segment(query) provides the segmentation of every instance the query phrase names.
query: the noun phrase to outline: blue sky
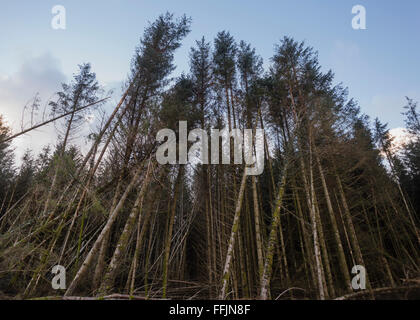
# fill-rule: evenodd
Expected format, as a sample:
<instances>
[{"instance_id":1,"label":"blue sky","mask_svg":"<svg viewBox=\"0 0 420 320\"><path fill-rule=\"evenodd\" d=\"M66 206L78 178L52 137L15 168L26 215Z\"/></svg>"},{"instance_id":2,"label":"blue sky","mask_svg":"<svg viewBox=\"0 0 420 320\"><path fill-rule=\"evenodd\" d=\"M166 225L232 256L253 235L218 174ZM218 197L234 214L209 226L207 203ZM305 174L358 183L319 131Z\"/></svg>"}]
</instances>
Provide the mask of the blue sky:
<instances>
[{"instance_id":1,"label":"blue sky","mask_svg":"<svg viewBox=\"0 0 420 320\"><path fill-rule=\"evenodd\" d=\"M407 95L420 101L419 54L420 50L420 0L393 1L389 0L240 0L213 0L209 1L167 0L142 1L138 0L105 1L57 0L0 0L0 112L5 115L14 128L18 125L23 104L39 91L44 101L57 89L59 82L70 78L80 62L91 62L99 80L109 87L118 87L127 74L131 57L147 22L152 21L160 14L169 11L177 15L186 14L193 18L192 31L176 54L177 74L188 70L188 53L195 40L204 36L211 41L219 30L228 30L238 40L244 40L252 44L268 66L274 45L285 35L291 36L298 40L303 40L318 51L321 64L325 69L332 69L336 75L336 82L340 82L349 87L350 95L359 101L363 111L372 117L378 117L392 128L404 126L401 113ZM351 8L358 4L365 5L367 13L367 30L353 30L351 26L352 15ZM51 10L54 5L62 5L66 8L67 30L52 30L51 25L52 14Z\"/></svg>"}]
</instances>

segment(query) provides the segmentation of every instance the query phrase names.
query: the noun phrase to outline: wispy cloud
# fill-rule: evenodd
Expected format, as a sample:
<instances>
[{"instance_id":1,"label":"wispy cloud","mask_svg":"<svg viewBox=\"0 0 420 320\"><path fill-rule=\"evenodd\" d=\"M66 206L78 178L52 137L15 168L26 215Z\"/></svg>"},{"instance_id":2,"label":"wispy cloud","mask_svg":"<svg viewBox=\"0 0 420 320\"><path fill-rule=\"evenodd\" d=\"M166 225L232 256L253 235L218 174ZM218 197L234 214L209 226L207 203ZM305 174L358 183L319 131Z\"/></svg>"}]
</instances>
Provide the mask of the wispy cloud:
<instances>
[{"instance_id":1,"label":"wispy cloud","mask_svg":"<svg viewBox=\"0 0 420 320\"><path fill-rule=\"evenodd\" d=\"M60 87L61 83L65 81L66 77L61 69L60 61L48 53L27 59L23 61L19 69L14 74L0 74L0 112L14 132L20 131L24 106L38 94L41 100L41 104L38 117L41 117L42 110L47 102ZM37 152L45 145L54 142L54 129L52 126L43 128L23 137L16 139L13 143L16 150L15 152L18 159L23 155L25 149L30 148ZM24 124L28 125L29 115L26 115Z\"/></svg>"},{"instance_id":2,"label":"wispy cloud","mask_svg":"<svg viewBox=\"0 0 420 320\"><path fill-rule=\"evenodd\" d=\"M61 83L65 81L66 77L61 70L59 60L46 53L46 54L24 61L17 72L9 75L0 75L0 114L1 112L15 131L19 128L23 109L26 103L32 99L38 93L40 97L43 101L48 100L59 87Z\"/></svg>"}]
</instances>

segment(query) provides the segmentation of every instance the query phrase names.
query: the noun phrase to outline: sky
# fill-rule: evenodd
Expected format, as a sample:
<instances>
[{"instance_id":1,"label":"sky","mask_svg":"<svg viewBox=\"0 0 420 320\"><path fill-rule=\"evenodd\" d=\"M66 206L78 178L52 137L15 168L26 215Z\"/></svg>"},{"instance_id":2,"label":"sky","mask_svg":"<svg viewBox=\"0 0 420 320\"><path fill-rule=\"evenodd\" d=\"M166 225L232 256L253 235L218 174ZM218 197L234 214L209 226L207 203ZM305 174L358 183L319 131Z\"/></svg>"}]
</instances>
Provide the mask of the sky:
<instances>
[{"instance_id":1,"label":"sky","mask_svg":"<svg viewBox=\"0 0 420 320\"><path fill-rule=\"evenodd\" d=\"M15 132L20 130L23 107L38 93L44 104L59 87L61 82L69 81L80 63L90 62L99 82L107 88L119 89L129 71L130 61L145 27L159 15L168 11L178 16L184 14L192 18L192 30L175 56L177 68L173 75L188 71L188 54L191 46L204 35L211 42L219 31L228 30L237 41L244 40L252 44L264 60L264 66L268 68L275 45L285 36L290 36L311 46L319 52L320 63L325 71L331 69L335 74L335 81L349 88L349 94L359 102L361 109L373 119L377 116L391 128L404 127L404 119L401 114L405 101L405 95L420 101L420 48L420 0L393 1L389 0L238 0L110 0L106 1L90 0L0 0L0 111ZM21 156L25 148L39 149L41 145L56 143L55 128L51 126L20 138L14 141L17 157ZM51 27L52 9L57 4L66 8L66 30L56 30ZM353 30L352 25L352 8L356 5L363 5L366 9L366 30Z\"/></svg>"}]
</instances>

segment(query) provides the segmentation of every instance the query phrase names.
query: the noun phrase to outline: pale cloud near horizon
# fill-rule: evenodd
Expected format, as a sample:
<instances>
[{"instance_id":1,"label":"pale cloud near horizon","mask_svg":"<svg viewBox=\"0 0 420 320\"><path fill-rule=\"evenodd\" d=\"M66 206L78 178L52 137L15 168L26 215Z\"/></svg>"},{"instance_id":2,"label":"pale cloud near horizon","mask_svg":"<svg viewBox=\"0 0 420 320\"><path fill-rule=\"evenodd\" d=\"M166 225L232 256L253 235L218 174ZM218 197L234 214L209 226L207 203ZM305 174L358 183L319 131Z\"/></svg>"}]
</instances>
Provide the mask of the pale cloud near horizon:
<instances>
[{"instance_id":1,"label":"pale cloud near horizon","mask_svg":"<svg viewBox=\"0 0 420 320\"><path fill-rule=\"evenodd\" d=\"M56 91L60 88L61 83L65 81L66 77L61 70L59 60L55 58L48 53L34 57L24 61L17 72L9 75L0 74L0 111L14 131L20 129L23 107L38 94L41 99L41 105L51 98Z\"/></svg>"},{"instance_id":2,"label":"pale cloud near horizon","mask_svg":"<svg viewBox=\"0 0 420 320\"><path fill-rule=\"evenodd\" d=\"M14 133L19 132L22 128L22 116L25 105L30 104L38 93L40 100L40 105L38 115L34 118L34 122L40 123L44 107L60 87L61 83L66 81L66 77L62 71L60 61L52 56L49 52L38 56L26 58L15 73L9 74L0 74L0 112ZM56 134L53 126L47 126L29 134L18 138L13 141L17 163L19 163L26 149L32 149L35 155L41 150L43 146L54 143ZM30 113L24 114L24 128L30 127Z\"/></svg>"},{"instance_id":3,"label":"pale cloud near horizon","mask_svg":"<svg viewBox=\"0 0 420 320\"><path fill-rule=\"evenodd\" d=\"M25 57L15 72L10 74L0 74L0 113L14 133L20 132L22 128L22 117L25 105L30 105L37 94L40 99L40 103L39 110L33 119L35 124L42 122L44 110L49 101L55 99L55 92L61 89L61 84L68 81L71 77L63 72L60 60L49 53L45 53L37 56ZM12 146L14 150L16 162L19 166L22 157L27 149L32 150L35 157L45 145L49 145L53 146L57 141L57 132L54 125L51 124L19 137L13 140ZM106 91L113 89L114 93L109 103L104 109L108 110L113 107L119 99L119 95L121 91L122 81L116 81L103 85ZM80 142L86 132L93 128L96 124L92 115L90 115L86 122L85 130L79 134L78 138ZM29 111L25 112L23 124L25 129L31 126L31 116ZM45 114L45 119L49 119L49 112L47 107ZM76 143L84 148L87 145L81 143Z\"/></svg>"},{"instance_id":4,"label":"pale cloud near horizon","mask_svg":"<svg viewBox=\"0 0 420 320\"><path fill-rule=\"evenodd\" d=\"M391 152L397 155L401 155L401 153L406 145L410 143L411 142L416 141L417 137L409 132L406 128L396 128L389 130L389 134L392 139L391 146Z\"/></svg>"}]
</instances>

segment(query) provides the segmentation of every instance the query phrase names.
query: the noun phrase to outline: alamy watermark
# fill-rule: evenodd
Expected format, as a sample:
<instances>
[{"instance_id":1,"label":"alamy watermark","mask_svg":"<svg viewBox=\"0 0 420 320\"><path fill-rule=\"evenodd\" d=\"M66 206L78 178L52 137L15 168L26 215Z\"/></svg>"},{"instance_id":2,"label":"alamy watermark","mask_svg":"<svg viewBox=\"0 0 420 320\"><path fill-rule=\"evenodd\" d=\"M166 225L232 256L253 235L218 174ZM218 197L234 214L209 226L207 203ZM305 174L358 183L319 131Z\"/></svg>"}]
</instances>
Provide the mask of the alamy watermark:
<instances>
[{"instance_id":1,"label":"alamy watermark","mask_svg":"<svg viewBox=\"0 0 420 320\"><path fill-rule=\"evenodd\" d=\"M264 145L264 141L265 137L263 129L233 129L230 131L227 129L220 130L216 129L211 129L210 138L205 130L201 129L195 129L188 133L186 121L179 121L179 141L177 142L176 133L170 129L163 129L159 131L156 138L158 142L163 142L158 148L156 155L158 163L163 165L170 164L185 164L194 162L196 158L202 164L231 164L231 151L233 151L234 157L234 164L246 164L245 174L254 176L263 174L264 168L264 158L265 154ZM188 142L193 143L188 150ZM177 159L177 144L178 146L178 162ZM223 141L220 146L220 139ZM233 139L233 145L230 144Z\"/></svg>"},{"instance_id":2,"label":"alamy watermark","mask_svg":"<svg viewBox=\"0 0 420 320\"><path fill-rule=\"evenodd\" d=\"M52 8L51 13L54 15L51 21L51 25L52 29L57 30L65 30L66 28L66 10L64 6L60 5L56 5Z\"/></svg>"},{"instance_id":3,"label":"alamy watermark","mask_svg":"<svg viewBox=\"0 0 420 320\"><path fill-rule=\"evenodd\" d=\"M65 290L66 288L66 269L65 267L60 265L57 265L52 268L52 272L55 276L53 278L51 282L52 288L55 290Z\"/></svg>"},{"instance_id":4,"label":"alamy watermark","mask_svg":"<svg viewBox=\"0 0 420 320\"><path fill-rule=\"evenodd\" d=\"M54 15L51 21L51 25L52 29L57 30L66 30L66 8L62 5L56 5L52 7L51 13ZM354 16L352 19L352 28L355 30L367 30L366 23L366 8L362 5L359 4L352 7L352 13Z\"/></svg>"},{"instance_id":5,"label":"alamy watermark","mask_svg":"<svg viewBox=\"0 0 420 320\"><path fill-rule=\"evenodd\" d=\"M355 15L352 20L352 28L355 30L366 30L366 8L362 5L354 5L352 9L352 14L354 14Z\"/></svg>"},{"instance_id":6,"label":"alamy watermark","mask_svg":"<svg viewBox=\"0 0 420 320\"><path fill-rule=\"evenodd\" d=\"M359 265L355 265L352 269L352 274L356 274L355 275L352 280L352 288L355 290L365 290L366 288L366 268L363 266Z\"/></svg>"}]
</instances>

